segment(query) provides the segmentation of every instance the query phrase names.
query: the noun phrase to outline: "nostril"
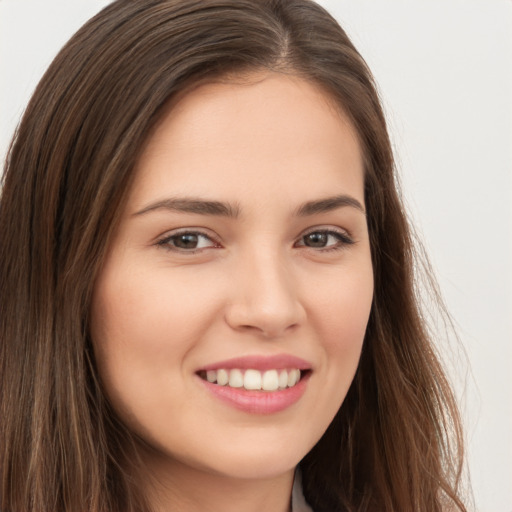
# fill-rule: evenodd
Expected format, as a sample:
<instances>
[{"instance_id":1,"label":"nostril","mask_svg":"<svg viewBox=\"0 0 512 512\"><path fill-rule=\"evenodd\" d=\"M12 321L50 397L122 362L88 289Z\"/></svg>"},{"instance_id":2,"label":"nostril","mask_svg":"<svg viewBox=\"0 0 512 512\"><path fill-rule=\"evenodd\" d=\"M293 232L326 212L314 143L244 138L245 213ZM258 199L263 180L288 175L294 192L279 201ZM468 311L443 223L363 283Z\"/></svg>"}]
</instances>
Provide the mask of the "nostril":
<instances>
[{"instance_id":1,"label":"nostril","mask_svg":"<svg viewBox=\"0 0 512 512\"><path fill-rule=\"evenodd\" d=\"M231 328L239 332L251 333L268 338L278 338L295 330L302 324L303 315L298 306L297 311L283 311L275 310L271 312L248 308L248 311L243 311L241 307L232 307L230 311L225 315L225 321Z\"/></svg>"}]
</instances>

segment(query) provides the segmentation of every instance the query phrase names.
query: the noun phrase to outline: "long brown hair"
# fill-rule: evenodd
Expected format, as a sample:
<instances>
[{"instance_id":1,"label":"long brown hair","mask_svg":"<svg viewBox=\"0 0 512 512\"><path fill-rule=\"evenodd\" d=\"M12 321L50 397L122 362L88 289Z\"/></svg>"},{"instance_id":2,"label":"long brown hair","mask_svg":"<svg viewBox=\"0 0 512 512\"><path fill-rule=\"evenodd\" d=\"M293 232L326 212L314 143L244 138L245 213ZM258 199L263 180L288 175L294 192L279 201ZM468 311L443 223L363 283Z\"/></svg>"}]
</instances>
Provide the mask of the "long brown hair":
<instances>
[{"instance_id":1,"label":"long brown hair","mask_svg":"<svg viewBox=\"0 0 512 512\"><path fill-rule=\"evenodd\" d=\"M418 511L465 510L459 491L462 462L461 428L455 402L435 352L421 312L415 286L413 242L397 189L393 158L383 113L370 71L340 26L327 12L310 0L117 0L88 22L64 47L41 80L17 129L7 158L0 207L0 447L1 511L8 512L64 511L123 512L146 510L143 496L137 493L130 465L134 437L117 418L105 398L98 377L88 332L88 317L93 284L118 221L141 149L172 96L200 81L262 69L294 74L321 86L337 102L355 125L365 157L365 190L375 283L374 299L359 368L344 403L322 439L301 462L305 496L315 511Z\"/></svg>"}]
</instances>

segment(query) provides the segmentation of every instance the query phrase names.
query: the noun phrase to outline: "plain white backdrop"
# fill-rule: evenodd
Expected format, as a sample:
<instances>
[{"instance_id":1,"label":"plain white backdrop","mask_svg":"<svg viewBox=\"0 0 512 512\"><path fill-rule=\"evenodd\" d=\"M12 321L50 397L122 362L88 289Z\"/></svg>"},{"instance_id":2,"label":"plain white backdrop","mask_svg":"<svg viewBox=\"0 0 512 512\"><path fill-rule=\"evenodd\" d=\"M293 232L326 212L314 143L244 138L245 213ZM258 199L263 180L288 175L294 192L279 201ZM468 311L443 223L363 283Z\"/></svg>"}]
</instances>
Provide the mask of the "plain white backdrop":
<instances>
[{"instance_id":1,"label":"plain white backdrop","mask_svg":"<svg viewBox=\"0 0 512 512\"><path fill-rule=\"evenodd\" d=\"M469 465L477 512L512 512L512 2L508 0L384 0L321 0L321 4L337 17L373 70L386 109L408 207L430 255L446 301L454 319L471 368L452 350L446 350L465 420ZM0 0L0 156L3 160L11 135L36 84L58 50L83 22L107 4L109 0Z\"/></svg>"}]
</instances>

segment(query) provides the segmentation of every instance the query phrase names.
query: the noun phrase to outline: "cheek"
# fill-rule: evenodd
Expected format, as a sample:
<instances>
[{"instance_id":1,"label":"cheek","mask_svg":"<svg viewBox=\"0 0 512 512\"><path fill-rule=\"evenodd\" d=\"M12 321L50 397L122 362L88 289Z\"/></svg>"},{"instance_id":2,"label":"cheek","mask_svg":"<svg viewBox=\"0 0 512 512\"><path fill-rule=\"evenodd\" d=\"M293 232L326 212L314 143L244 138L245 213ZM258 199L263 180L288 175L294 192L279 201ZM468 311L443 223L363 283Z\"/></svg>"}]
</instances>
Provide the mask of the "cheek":
<instances>
[{"instance_id":1,"label":"cheek","mask_svg":"<svg viewBox=\"0 0 512 512\"><path fill-rule=\"evenodd\" d=\"M350 386L358 366L371 308L373 296L373 277L371 264L368 263L356 272L346 272L338 278L334 277L329 280L329 285L324 286L313 299L315 303L315 311L312 315L320 338L323 350L323 366L326 370L327 384L330 388L332 393L329 399L329 408L333 415L341 405Z\"/></svg>"},{"instance_id":2,"label":"cheek","mask_svg":"<svg viewBox=\"0 0 512 512\"><path fill-rule=\"evenodd\" d=\"M364 337L373 299L373 275L371 263L370 261L355 269L351 268L332 276L324 282L324 286L318 289L312 300L315 310L314 315L323 333L322 337L326 346L333 354L354 348L360 350Z\"/></svg>"},{"instance_id":3,"label":"cheek","mask_svg":"<svg viewBox=\"0 0 512 512\"><path fill-rule=\"evenodd\" d=\"M114 256L105 264L95 286L91 311L91 335L100 376L106 393L113 405L125 420L134 426L131 419L155 416L155 411L162 410L162 389L174 389L174 407L182 407L180 398L188 390L182 387L188 382L182 377L191 372L189 355L199 348L205 332L221 320L219 288L222 282L216 282L196 269L193 273L183 268L177 271L164 264L149 266L134 258Z\"/></svg>"},{"instance_id":4,"label":"cheek","mask_svg":"<svg viewBox=\"0 0 512 512\"><path fill-rule=\"evenodd\" d=\"M373 286L359 286L353 287L346 286L343 290L338 293L338 298L325 307L324 313L325 323L327 331L326 341L329 351L334 355L338 354L341 355L346 351L360 351L362 346L372 303L373 291Z\"/></svg>"},{"instance_id":5,"label":"cheek","mask_svg":"<svg viewBox=\"0 0 512 512\"><path fill-rule=\"evenodd\" d=\"M155 390L177 385L183 366L184 356L193 346L204 326L199 320L212 317L215 305L210 301L208 310L205 301L199 301L200 291L196 284L181 281L167 271L139 271L142 266L125 264L119 257L115 264L107 262L95 286L91 312L91 335L101 379L112 402L123 410L130 409L129 404L146 404L148 408L158 394Z\"/></svg>"},{"instance_id":6,"label":"cheek","mask_svg":"<svg viewBox=\"0 0 512 512\"><path fill-rule=\"evenodd\" d=\"M190 280L165 269L149 272L132 272L121 264L114 269L107 264L95 288L92 311L92 324L93 340L107 348L137 352L143 359L158 356L160 351L168 350L176 354L177 349L190 343L214 314L216 306L214 293L205 293L205 289L200 280Z\"/></svg>"}]
</instances>

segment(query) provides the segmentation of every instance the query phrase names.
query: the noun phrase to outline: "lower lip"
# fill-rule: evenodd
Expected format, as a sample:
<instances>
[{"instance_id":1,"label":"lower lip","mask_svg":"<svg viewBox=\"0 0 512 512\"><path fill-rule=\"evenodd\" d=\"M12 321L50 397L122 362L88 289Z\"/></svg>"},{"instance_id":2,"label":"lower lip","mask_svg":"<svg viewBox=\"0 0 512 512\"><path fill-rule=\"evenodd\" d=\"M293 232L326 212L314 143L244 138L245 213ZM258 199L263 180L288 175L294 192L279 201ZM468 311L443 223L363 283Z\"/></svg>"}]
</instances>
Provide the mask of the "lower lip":
<instances>
[{"instance_id":1,"label":"lower lip","mask_svg":"<svg viewBox=\"0 0 512 512\"><path fill-rule=\"evenodd\" d=\"M223 386L211 383L198 377L206 388L217 398L231 406L237 409L248 413L257 414L270 414L282 411L293 405L301 398L305 391L310 375L308 371L297 384L292 387L276 391L259 391L247 390L244 388L234 388L227 386Z\"/></svg>"}]
</instances>

